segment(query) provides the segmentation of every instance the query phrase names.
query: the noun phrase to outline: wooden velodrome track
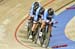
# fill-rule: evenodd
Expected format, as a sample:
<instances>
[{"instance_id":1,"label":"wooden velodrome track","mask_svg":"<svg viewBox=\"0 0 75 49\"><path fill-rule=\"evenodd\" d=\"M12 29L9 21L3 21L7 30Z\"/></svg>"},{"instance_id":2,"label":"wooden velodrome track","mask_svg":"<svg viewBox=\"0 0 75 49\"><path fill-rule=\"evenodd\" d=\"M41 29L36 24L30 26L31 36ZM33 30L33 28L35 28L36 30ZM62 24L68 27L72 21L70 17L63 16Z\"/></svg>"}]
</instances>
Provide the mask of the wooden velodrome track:
<instances>
[{"instance_id":1,"label":"wooden velodrome track","mask_svg":"<svg viewBox=\"0 0 75 49\"><path fill-rule=\"evenodd\" d=\"M24 29L24 24L25 26L26 21L21 25L19 25L22 20L25 19L26 15L27 17L27 13L28 13L31 6L31 4L36 0L28 0L30 1L26 0L2 0L4 1L0 1L0 49L45 49L37 46L33 46L35 45L31 43L25 43L27 42L24 43L23 40L22 42L18 36L19 34L22 34L20 33L17 33L18 35L16 35L18 37L20 41L26 45L24 46L16 41L15 36L15 31L16 32L22 32L20 30ZM44 4L45 9L46 8L52 7L56 12L56 14L58 14L62 12L65 8L70 6L74 4L75 4L75 3L71 2L73 0L65 0L67 1L63 0L53 0L53 2L50 1L52 0L38 0L43 6ZM73 20L71 23L72 26L73 24L75 28L74 22ZM74 36L73 37L71 36L70 38L75 39L75 38L73 38ZM16 31L15 30L17 29L15 28L20 28ZM18 27L18 25L20 26L22 27ZM71 3L68 5L66 4ZM62 7L67 6L64 8ZM23 33L22 35L24 35ZM49 49L51 49L50 47ZM62 8L64 9L61 9ZM23 39L24 41L24 38Z\"/></svg>"}]
</instances>

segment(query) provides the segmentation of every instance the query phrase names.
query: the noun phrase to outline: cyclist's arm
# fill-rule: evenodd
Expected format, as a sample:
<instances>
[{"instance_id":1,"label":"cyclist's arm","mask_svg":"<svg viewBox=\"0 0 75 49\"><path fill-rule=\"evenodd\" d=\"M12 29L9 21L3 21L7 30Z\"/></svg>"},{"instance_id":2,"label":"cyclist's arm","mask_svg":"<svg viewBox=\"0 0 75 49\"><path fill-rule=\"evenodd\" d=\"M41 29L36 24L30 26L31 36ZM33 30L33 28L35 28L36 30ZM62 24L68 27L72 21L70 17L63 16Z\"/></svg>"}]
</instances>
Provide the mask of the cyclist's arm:
<instances>
[{"instance_id":1,"label":"cyclist's arm","mask_svg":"<svg viewBox=\"0 0 75 49\"><path fill-rule=\"evenodd\" d=\"M52 24L51 23L55 24L59 23L54 19L52 17L52 21L48 23Z\"/></svg>"},{"instance_id":2,"label":"cyclist's arm","mask_svg":"<svg viewBox=\"0 0 75 49\"><path fill-rule=\"evenodd\" d=\"M47 19L47 13L48 15L47 10L45 10L43 18L46 23Z\"/></svg>"}]
</instances>

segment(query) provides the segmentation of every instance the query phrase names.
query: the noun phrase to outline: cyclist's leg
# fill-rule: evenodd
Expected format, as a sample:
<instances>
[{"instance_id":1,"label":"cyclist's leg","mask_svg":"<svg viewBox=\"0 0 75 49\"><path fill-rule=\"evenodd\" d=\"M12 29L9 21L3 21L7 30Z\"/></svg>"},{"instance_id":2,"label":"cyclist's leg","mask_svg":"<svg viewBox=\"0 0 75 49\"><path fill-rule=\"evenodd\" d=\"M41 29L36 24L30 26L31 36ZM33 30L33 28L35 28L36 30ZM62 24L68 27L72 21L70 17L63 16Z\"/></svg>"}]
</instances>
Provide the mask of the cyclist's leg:
<instances>
[{"instance_id":1,"label":"cyclist's leg","mask_svg":"<svg viewBox=\"0 0 75 49\"><path fill-rule=\"evenodd\" d=\"M32 39L33 42L34 40L34 36L35 38L36 31L35 31L38 25L37 23L33 23L33 26L32 26L30 38Z\"/></svg>"},{"instance_id":2,"label":"cyclist's leg","mask_svg":"<svg viewBox=\"0 0 75 49\"><path fill-rule=\"evenodd\" d=\"M31 28L31 23L29 19L28 21L27 32L27 39L29 39Z\"/></svg>"},{"instance_id":3,"label":"cyclist's leg","mask_svg":"<svg viewBox=\"0 0 75 49\"><path fill-rule=\"evenodd\" d=\"M43 28L45 28L46 23L43 21L40 28L39 36L41 37L42 35Z\"/></svg>"},{"instance_id":4,"label":"cyclist's leg","mask_svg":"<svg viewBox=\"0 0 75 49\"><path fill-rule=\"evenodd\" d=\"M28 31L31 29L33 22L34 17L29 17L28 20Z\"/></svg>"},{"instance_id":5,"label":"cyclist's leg","mask_svg":"<svg viewBox=\"0 0 75 49\"><path fill-rule=\"evenodd\" d=\"M52 27L53 26L49 25L49 29L48 32L50 32L50 37L51 35Z\"/></svg>"},{"instance_id":6,"label":"cyclist's leg","mask_svg":"<svg viewBox=\"0 0 75 49\"><path fill-rule=\"evenodd\" d=\"M28 40L31 33L31 31L32 25L33 23L31 19L28 19L28 23L27 30L27 38Z\"/></svg>"},{"instance_id":7,"label":"cyclist's leg","mask_svg":"<svg viewBox=\"0 0 75 49\"><path fill-rule=\"evenodd\" d=\"M43 31L45 24L45 22L42 22L40 27L39 31L38 35L39 34L40 45L42 46L42 45L44 41L43 37L44 39L43 35Z\"/></svg>"},{"instance_id":8,"label":"cyclist's leg","mask_svg":"<svg viewBox=\"0 0 75 49\"><path fill-rule=\"evenodd\" d=\"M47 40L46 45L46 49L48 47L51 35L52 30L52 26L50 24L48 27L48 32L46 36Z\"/></svg>"},{"instance_id":9,"label":"cyclist's leg","mask_svg":"<svg viewBox=\"0 0 75 49\"><path fill-rule=\"evenodd\" d=\"M30 35L32 34L31 31L33 24L33 20L34 18L33 17L29 17L28 22L28 33L27 37L30 38L31 36Z\"/></svg>"},{"instance_id":10,"label":"cyclist's leg","mask_svg":"<svg viewBox=\"0 0 75 49\"><path fill-rule=\"evenodd\" d=\"M34 40L35 45L36 44L39 37L38 35L39 33L40 24L38 22L38 24L35 31Z\"/></svg>"}]
</instances>

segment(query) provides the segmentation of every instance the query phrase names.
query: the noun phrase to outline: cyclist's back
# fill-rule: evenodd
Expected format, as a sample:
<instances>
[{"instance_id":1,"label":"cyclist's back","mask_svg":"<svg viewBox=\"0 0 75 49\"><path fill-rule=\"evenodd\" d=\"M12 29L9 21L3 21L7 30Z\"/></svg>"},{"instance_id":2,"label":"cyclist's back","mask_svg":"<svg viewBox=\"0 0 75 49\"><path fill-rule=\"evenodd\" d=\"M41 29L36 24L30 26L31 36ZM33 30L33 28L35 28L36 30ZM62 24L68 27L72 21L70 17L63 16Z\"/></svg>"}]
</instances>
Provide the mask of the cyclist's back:
<instances>
[{"instance_id":1,"label":"cyclist's back","mask_svg":"<svg viewBox=\"0 0 75 49\"><path fill-rule=\"evenodd\" d=\"M43 7L39 7L36 12L36 14L34 18L34 23L36 23L40 20L38 19L43 19L45 9Z\"/></svg>"},{"instance_id":2,"label":"cyclist's back","mask_svg":"<svg viewBox=\"0 0 75 49\"><path fill-rule=\"evenodd\" d=\"M40 6L41 8L41 6L39 2L34 2L31 7L29 15L32 17L34 17L35 13L36 15L36 11Z\"/></svg>"}]
</instances>

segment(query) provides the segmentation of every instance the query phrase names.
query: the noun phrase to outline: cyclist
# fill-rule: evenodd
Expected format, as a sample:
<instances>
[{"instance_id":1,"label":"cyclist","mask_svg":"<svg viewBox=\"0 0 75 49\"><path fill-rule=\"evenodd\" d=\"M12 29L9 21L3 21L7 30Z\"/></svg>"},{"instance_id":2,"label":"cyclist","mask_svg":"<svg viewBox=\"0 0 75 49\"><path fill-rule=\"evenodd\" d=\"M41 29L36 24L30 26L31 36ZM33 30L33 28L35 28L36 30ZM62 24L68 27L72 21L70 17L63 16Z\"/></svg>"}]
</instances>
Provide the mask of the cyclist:
<instances>
[{"instance_id":1,"label":"cyclist","mask_svg":"<svg viewBox=\"0 0 75 49\"><path fill-rule=\"evenodd\" d=\"M35 15L33 25L32 29L31 34L32 32L31 37L32 39L34 36L34 32L36 29L38 25L39 19L40 21L43 17L45 9L43 7L39 7L36 12L36 17ZM32 36L33 36L33 37L32 38Z\"/></svg>"},{"instance_id":2,"label":"cyclist","mask_svg":"<svg viewBox=\"0 0 75 49\"><path fill-rule=\"evenodd\" d=\"M51 8L45 10L45 12L44 11L43 22L42 22L41 28L39 33L39 36L42 37L42 35L43 34L42 31L44 27L47 25L47 24L50 25L48 26L48 29L50 33L50 37L52 36L51 31L52 31L52 26L53 26L53 24L57 23L57 21L54 20L54 16L56 16L54 15L54 10ZM47 47L48 46L48 44L45 46L44 44L42 45L43 47ZM48 35L47 36L48 36ZM48 37L47 37L48 38Z\"/></svg>"}]
</instances>

